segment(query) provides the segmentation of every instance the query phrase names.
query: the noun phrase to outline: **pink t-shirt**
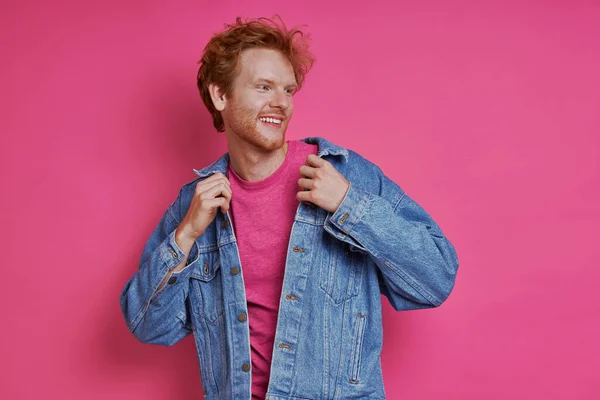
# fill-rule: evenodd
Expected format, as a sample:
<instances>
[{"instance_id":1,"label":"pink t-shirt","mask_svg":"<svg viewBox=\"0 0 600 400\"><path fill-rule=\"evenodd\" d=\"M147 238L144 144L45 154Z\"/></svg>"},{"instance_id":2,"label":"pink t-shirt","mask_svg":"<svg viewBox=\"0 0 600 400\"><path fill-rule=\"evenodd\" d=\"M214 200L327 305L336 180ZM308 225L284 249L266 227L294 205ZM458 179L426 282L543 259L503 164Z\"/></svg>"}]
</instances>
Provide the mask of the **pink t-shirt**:
<instances>
[{"instance_id":1,"label":"pink t-shirt","mask_svg":"<svg viewBox=\"0 0 600 400\"><path fill-rule=\"evenodd\" d=\"M247 298L252 364L252 399L265 399L268 386L273 348L287 253L291 229L299 203L296 199L296 194L300 190L297 182L301 177L298 168L305 164L308 154L317 154L318 146L290 139L285 160L274 173L262 181L252 182L245 181L229 167L226 174L230 181L232 196L230 204L230 213L239 250Z\"/></svg>"}]
</instances>

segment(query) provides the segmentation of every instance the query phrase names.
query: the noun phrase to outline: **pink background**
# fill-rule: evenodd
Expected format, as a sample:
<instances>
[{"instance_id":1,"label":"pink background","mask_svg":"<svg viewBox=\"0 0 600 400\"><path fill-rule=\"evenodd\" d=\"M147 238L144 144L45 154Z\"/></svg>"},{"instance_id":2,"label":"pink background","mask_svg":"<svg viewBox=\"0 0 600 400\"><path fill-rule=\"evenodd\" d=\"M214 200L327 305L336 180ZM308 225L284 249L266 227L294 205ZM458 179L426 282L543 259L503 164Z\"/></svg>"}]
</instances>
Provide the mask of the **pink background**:
<instances>
[{"instance_id":1,"label":"pink background","mask_svg":"<svg viewBox=\"0 0 600 400\"><path fill-rule=\"evenodd\" d=\"M75 1L3 1L0 10L0 126L2 290L0 398L5 399L200 399L202 391L192 337L170 348L141 344L128 332L119 307L119 295L127 279L134 273L145 241L181 186L195 177L191 169L206 166L227 149L222 135L216 133L195 89L196 63L208 38L236 16L270 16L279 12L289 25L307 23L318 60L296 100L296 113L287 137L324 136L362 154L379 165L435 218L457 249L461 265L456 286L448 301L438 309L396 313L385 303L384 377L388 399L600 399L599 249L600 3L589 1L488 2L440 1L339 2L225 1L121 1L90 2Z\"/></svg>"}]
</instances>

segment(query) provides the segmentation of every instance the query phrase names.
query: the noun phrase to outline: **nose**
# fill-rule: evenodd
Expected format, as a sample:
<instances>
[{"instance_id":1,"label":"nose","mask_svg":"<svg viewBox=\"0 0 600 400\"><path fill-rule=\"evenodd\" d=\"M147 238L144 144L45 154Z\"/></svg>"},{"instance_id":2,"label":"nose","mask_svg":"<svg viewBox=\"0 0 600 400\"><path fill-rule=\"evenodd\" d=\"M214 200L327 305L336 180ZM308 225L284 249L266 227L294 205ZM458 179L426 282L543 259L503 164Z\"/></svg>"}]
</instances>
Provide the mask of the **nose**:
<instances>
[{"instance_id":1,"label":"nose","mask_svg":"<svg viewBox=\"0 0 600 400\"><path fill-rule=\"evenodd\" d=\"M285 110L290 107L292 100L291 96L287 93L285 91L277 90L278 91L273 91L273 96L271 100L270 105L272 108L278 108L284 110Z\"/></svg>"}]
</instances>

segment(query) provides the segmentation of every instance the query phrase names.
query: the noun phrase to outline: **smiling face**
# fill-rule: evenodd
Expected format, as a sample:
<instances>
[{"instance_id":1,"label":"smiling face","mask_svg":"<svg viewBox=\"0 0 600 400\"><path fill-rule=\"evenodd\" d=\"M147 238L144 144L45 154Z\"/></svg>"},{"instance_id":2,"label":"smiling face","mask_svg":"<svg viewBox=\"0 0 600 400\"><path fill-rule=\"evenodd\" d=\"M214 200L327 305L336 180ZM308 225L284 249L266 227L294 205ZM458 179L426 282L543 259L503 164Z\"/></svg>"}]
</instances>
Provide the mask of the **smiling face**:
<instances>
[{"instance_id":1,"label":"smiling face","mask_svg":"<svg viewBox=\"0 0 600 400\"><path fill-rule=\"evenodd\" d=\"M238 67L238 74L234 80L232 93L228 96L224 96L221 113L223 117L226 133L235 135L240 139L260 149L268 151L281 148L285 143L285 133L293 112L293 104L292 97L298 87L292 66L288 59L279 51L261 48L251 48L243 51L240 55Z\"/></svg>"}]
</instances>

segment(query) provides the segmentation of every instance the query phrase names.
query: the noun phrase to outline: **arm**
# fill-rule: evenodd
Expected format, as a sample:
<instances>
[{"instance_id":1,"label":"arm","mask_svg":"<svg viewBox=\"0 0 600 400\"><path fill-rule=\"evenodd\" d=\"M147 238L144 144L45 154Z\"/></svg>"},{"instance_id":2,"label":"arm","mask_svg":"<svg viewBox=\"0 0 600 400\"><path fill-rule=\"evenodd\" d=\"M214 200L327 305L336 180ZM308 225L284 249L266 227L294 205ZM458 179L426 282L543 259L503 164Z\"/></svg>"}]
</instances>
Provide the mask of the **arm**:
<instances>
[{"instance_id":1,"label":"arm","mask_svg":"<svg viewBox=\"0 0 600 400\"><path fill-rule=\"evenodd\" d=\"M380 270L381 290L396 310L405 310L436 307L446 300L454 286L458 265L458 260L455 249L426 211L403 192L401 188L378 170L380 183L380 194L371 193L351 183L343 200L333 214L328 216L324 226L325 230L335 237L369 254Z\"/></svg>"},{"instance_id":2,"label":"arm","mask_svg":"<svg viewBox=\"0 0 600 400\"><path fill-rule=\"evenodd\" d=\"M130 330L141 342L163 345L173 345L191 332L186 300L188 295L188 278L198 257L197 246L176 240L176 230L178 222L181 192L179 197L169 206L146 244L141 257L138 270L127 282L120 296L121 309Z\"/></svg>"},{"instance_id":3,"label":"arm","mask_svg":"<svg viewBox=\"0 0 600 400\"><path fill-rule=\"evenodd\" d=\"M188 256L194 244L194 240L190 238L183 235L182 230L180 225L176 230L174 236L177 247L184 253L185 257L183 261L178 265L174 268L168 272L159 285L157 291L160 291L166 282L167 283L170 278L175 272L179 272L184 269L187 265Z\"/></svg>"}]
</instances>

